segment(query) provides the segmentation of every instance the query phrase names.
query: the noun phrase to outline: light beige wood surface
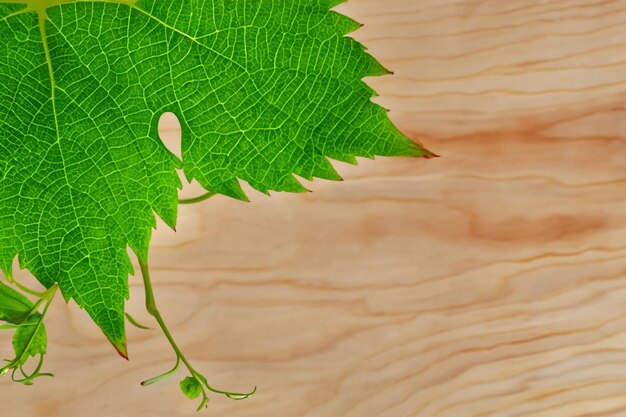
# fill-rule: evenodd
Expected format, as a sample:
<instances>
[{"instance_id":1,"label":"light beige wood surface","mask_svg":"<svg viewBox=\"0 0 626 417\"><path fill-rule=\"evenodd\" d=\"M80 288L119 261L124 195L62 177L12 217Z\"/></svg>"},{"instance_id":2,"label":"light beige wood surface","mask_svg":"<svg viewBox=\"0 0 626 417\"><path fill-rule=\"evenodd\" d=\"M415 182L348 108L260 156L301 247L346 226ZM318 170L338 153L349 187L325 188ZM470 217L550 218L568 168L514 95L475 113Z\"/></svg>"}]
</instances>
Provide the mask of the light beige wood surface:
<instances>
[{"instance_id":1,"label":"light beige wood surface","mask_svg":"<svg viewBox=\"0 0 626 417\"><path fill-rule=\"evenodd\" d=\"M214 396L206 415L236 417L521 417L626 416L626 0L352 0L339 9L367 25L355 34L396 75L368 80L382 95L376 100L391 110L390 117L408 134L444 157L434 160L383 159L353 167L337 163L345 183L314 181L310 195L275 195L270 198L252 192L253 203L246 204L220 197L199 205L181 208L177 234L160 227L154 239L152 259L158 302L184 350L216 386L242 391L258 384L258 396L240 403ZM167 417L195 415L194 406L178 392L177 379L144 389L137 382L169 368L174 358L162 334L129 329L130 362L121 361L82 312L57 300L49 320L49 354L45 369L56 372L55 379L42 379L32 388L0 382L0 415L44 417ZM148 322L138 277L134 277L129 309L139 320ZM176 137L175 122L164 120L164 134Z\"/></svg>"}]
</instances>

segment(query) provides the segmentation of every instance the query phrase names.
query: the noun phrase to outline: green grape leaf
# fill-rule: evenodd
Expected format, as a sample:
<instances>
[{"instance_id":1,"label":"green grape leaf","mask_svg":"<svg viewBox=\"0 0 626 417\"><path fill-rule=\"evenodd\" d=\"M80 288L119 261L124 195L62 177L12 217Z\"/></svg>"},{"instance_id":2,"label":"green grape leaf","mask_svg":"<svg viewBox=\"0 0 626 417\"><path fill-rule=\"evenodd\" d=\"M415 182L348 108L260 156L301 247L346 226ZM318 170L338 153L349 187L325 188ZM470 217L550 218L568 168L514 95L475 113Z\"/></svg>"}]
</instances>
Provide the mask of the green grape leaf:
<instances>
[{"instance_id":1,"label":"green grape leaf","mask_svg":"<svg viewBox=\"0 0 626 417\"><path fill-rule=\"evenodd\" d=\"M180 388L183 393L190 399L194 399L200 396L202 392L202 387L196 378L191 377L187 377L180 381Z\"/></svg>"},{"instance_id":2,"label":"green grape leaf","mask_svg":"<svg viewBox=\"0 0 626 417\"><path fill-rule=\"evenodd\" d=\"M29 316L34 308L34 304L27 298L18 292L1 282L0 283L0 320L14 325L18 325L25 321Z\"/></svg>"},{"instance_id":3,"label":"green grape leaf","mask_svg":"<svg viewBox=\"0 0 626 417\"><path fill-rule=\"evenodd\" d=\"M35 357L39 355L45 355L47 346L47 334L43 323L41 314L36 313L28 318L25 323L17 328L13 337L13 347L15 354L15 362L21 366L25 364L29 357Z\"/></svg>"},{"instance_id":4,"label":"green grape leaf","mask_svg":"<svg viewBox=\"0 0 626 417\"><path fill-rule=\"evenodd\" d=\"M124 303L128 296L128 275L134 272L127 248L145 261L156 214L172 227L176 224L178 189L182 186L176 170L182 169L188 180L196 179L207 191L247 200L239 181L245 181L261 192L279 191L302 192L307 190L295 177L340 180L329 159L356 163L356 157L393 156L427 156L431 154L405 137L390 121L384 109L370 101L374 94L361 78L389 73L358 42L346 36L361 25L331 10L340 0L92 0L0 0L0 267L9 277L15 256L47 289L57 282L66 302L71 299L84 308L120 353L126 356ZM182 160L171 154L158 137L158 120L164 112L175 112L182 126Z\"/></svg>"}]
</instances>

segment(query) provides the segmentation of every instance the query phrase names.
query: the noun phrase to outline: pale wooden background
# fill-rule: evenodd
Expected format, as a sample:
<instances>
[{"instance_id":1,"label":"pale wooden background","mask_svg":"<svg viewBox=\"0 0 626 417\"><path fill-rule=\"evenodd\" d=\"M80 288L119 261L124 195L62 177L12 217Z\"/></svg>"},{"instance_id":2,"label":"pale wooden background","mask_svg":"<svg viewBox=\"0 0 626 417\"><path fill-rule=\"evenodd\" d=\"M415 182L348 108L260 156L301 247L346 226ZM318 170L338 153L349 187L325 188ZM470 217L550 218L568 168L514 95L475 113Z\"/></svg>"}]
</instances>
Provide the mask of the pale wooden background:
<instances>
[{"instance_id":1,"label":"pale wooden background","mask_svg":"<svg viewBox=\"0 0 626 417\"><path fill-rule=\"evenodd\" d=\"M242 390L259 385L258 396L238 403L215 397L206 415L236 417L529 417L626 416L626 0L353 0L339 8L367 25L355 35L397 75L371 80L394 121L408 134L444 156L437 160L381 160L354 167L339 165L346 183L314 182L312 195L254 195L251 205L222 198L182 209L177 234L160 228L154 240L152 259L158 300L181 345L216 386ZM129 330L130 363L119 359L82 312L57 302L49 320L50 352L46 368L58 375L28 388L1 382L1 415L47 417L195 416L194 405L179 394L175 380L144 389L137 382L171 366L172 354L161 333ZM135 277L130 310L146 322L139 282ZM172 139L176 129L171 120L163 124Z\"/></svg>"}]
</instances>

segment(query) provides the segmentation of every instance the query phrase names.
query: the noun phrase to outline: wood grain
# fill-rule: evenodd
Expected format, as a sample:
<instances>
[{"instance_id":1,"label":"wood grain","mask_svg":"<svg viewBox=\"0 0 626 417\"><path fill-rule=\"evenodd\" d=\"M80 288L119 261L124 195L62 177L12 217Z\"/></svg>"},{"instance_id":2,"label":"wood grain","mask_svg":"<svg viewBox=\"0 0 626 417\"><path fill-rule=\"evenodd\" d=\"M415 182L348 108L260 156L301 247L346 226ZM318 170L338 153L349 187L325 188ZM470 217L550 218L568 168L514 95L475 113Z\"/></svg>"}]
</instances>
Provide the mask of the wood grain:
<instances>
[{"instance_id":1,"label":"wood grain","mask_svg":"<svg viewBox=\"0 0 626 417\"><path fill-rule=\"evenodd\" d=\"M625 0L352 0L338 9L367 25L354 35L396 75L367 80L382 94L375 100L391 110L390 117L409 135L443 156L436 160L382 159L353 167L337 163L346 183L313 182L311 195L253 195L253 203L246 204L219 197L200 205L182 208L177 234L159 226L151 255L158 300L181 345L216 386L241 390L259 385L258 396L240 403L214 397L207 414L234 417L527 417L626 416L626 14ZM119 359L82 312L57 300L49 320L50 352L46 368L57 375L28 388L1 382L0 401L13 416L52 417L114 416L161 417L196 415L173 381L142 389L137 382L169 368L173 357L161 333L129 330L130 363ZM131 313L148 323L138 279L132 278ZM175 143L175 121L163 120L163 134Z\"/></svg>"}]
</instances>

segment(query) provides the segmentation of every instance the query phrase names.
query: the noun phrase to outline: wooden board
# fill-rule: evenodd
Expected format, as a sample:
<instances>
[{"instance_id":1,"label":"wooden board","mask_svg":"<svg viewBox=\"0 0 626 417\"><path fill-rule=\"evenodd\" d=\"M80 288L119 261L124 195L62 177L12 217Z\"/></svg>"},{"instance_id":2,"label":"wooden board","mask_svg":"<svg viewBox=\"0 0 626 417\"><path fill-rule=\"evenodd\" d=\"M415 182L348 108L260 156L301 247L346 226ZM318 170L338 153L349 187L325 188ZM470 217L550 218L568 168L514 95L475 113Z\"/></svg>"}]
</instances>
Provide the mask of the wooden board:
<instances>
[{"instance_id":1,"label":"wooden board","mask_svg":"<svg viewBox=\"0 0 626 417\"><path fill-rule=\"evenodd\" d=\"M240 390L259 385L257 397L238 403L215 396L206 415L236 417L529 417L626 416L626 0L352 0L339 9L367 25L355 34L396 75L368 80L381 94L380 101L403 131L443 156L439 160L366 160L358 167L337 164L346 183L313 182L311 195L253 195L253 203L247 204L219 197L200 205L182 208L177 234L160 227L155 237L152 258L158 301L181 346L216 386ZM178 392L176 380L143 389L137 383L172 366L172 354L161 333L129 330L130 363L119 359L83 313L56 300L49 322L50 352L46 368L57 375L28 388L1 381L2 415L42 417L195 416L194 406ZM129 310L140 320L147 322L139 280L133 277ZM164 136L176 137L175 122L164 120ZM2 336L4 351L9 352L8 338Z\"/></svg>"}]
</instances>

